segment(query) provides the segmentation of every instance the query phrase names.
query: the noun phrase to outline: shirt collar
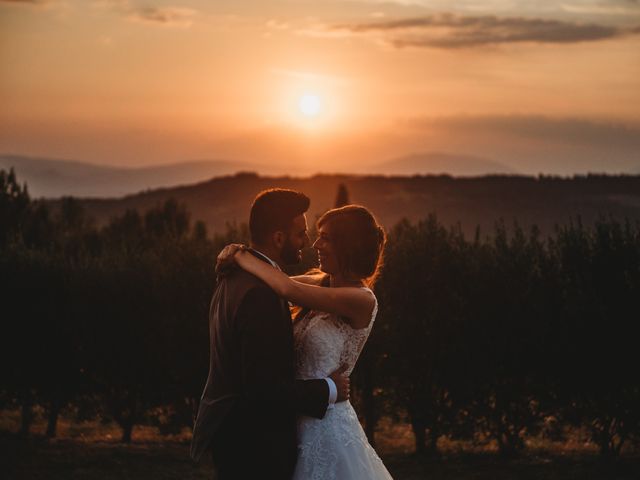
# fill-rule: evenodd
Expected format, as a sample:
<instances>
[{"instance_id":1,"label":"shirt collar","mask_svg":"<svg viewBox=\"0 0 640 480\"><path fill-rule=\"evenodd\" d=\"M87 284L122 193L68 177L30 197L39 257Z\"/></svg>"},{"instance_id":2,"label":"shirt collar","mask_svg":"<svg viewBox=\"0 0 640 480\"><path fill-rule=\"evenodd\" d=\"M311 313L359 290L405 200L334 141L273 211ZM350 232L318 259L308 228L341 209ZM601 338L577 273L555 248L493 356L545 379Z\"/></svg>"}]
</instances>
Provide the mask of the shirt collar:
<instances>
[{"instance_id":1,"label":"shirt collar","mask_svg":"<svg viewBox=\"0 0 640 480\"><path fill-rule=\"evenodd\" d=\"M280 266L266 255L259 251L254 248L252 250L253 252L261 257L271 264L273 267L279 270L281 270Z\"/></svg>"}]
</instances>

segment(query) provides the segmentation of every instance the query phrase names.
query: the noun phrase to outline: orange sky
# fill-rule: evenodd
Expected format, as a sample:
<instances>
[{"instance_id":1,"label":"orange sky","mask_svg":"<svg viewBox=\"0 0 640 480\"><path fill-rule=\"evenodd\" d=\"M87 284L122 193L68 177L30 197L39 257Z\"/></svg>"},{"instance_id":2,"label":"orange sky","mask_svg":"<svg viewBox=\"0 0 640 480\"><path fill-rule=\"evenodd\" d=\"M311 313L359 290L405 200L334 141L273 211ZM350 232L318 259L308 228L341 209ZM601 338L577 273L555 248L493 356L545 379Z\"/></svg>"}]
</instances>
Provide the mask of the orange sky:
<instances>
[{"instance_id":1,"label":"orange sky","mask_svg":"<svg viewBox=\"0 0 640 480\"><path fill-rule=\"evenodd\" d=\"M256 163L303 164L309 171L363 169L369 163L412 153L435 151L482 155L506 163L521 172L553 171L555 164L559 173L586 170L640 171L640 125L640 2L632 0L546 1L540 8L521 0L457 1L259 1L211 1L58 0L0 0L0 152L63 158L118 165L144 165L199 159L237 159ZM317 117L305 118L296 105L304 93L317 95L321 107Z\"/></svg>"}]
</instances>

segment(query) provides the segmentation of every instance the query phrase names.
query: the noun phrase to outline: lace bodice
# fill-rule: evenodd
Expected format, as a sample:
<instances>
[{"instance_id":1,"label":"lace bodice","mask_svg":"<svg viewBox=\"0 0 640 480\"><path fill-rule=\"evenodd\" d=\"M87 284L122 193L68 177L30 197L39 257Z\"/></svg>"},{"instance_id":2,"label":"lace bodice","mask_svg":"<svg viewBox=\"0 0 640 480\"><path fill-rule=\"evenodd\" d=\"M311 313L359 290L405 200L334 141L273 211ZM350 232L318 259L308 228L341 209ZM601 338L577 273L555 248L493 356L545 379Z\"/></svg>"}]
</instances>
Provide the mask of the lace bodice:
<instances>
[{"instance_id":1,"label":"lace bodice","mask_svg":"<svg viewBox=\"0 0 640 480\"><path fill-rule=\"evenodd\" d=\"M354 329L336 315L312 310L300 320L294 324L294 345L296 360L296 377L300 379L308 379L325 378L342 365L347 365L346 375L350 375L371 331L378 309L377 299L370 289L362 287L371 293L375 302L371 320L366 328Z\"/></svg>"},{"instance_id":2,"label":"lace bodice","mask_svg":"<svg viewBox=\"0 0 640 480\"><path fill-rule=\"evenodd\" d=\"M292 480L392 480L391 476L370 444L358 420L358 416L349 401L342 401L329 408L322 419L304 416L298 416L298 460ZM335 315L312 310L294 325L294 345L296 357L296 377L302 379L325 378L342 365L347 365L347 376L351 373L372 329L378 308L377 301L371 290L367 288L375 300L371 321L367 327L360 329L354 329Z\"/></svg>"}]
</instances>

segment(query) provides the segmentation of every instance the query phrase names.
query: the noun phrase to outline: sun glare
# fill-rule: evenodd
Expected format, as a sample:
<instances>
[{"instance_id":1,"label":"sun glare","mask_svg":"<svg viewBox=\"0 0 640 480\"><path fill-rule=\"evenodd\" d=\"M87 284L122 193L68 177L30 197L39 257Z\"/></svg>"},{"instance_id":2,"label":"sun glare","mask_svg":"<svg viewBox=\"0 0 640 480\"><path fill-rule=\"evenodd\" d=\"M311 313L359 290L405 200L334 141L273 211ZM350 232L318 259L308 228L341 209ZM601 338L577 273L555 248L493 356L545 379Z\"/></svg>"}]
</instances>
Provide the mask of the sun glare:
<instances>
[{"instance_id":1,"label":"sun glare","mask_svg":"<svg viewBox=\"0 0 640 480\"><path fill-rule=\"evenodd\" d=\"M326 133L338 127L340 99L335 85L325 79L326 76L307 74L300 74L291 81L279 83L278 92L274 97L278 110L277 114L285 124L308 134Z\"/></svg>"},{"instance_id":2,"label":"sun glare","mask_svg":"<svg viewBox=\"0 0 640 480\"><path fill-rule=\"evenodd\" d=\"M300 113L306 117L315 117L320 114L322 109L321 100L319 96L314 94L308 94L308 93L301 96L298 102L298 106Z\"/></svg>"}]
</instances>

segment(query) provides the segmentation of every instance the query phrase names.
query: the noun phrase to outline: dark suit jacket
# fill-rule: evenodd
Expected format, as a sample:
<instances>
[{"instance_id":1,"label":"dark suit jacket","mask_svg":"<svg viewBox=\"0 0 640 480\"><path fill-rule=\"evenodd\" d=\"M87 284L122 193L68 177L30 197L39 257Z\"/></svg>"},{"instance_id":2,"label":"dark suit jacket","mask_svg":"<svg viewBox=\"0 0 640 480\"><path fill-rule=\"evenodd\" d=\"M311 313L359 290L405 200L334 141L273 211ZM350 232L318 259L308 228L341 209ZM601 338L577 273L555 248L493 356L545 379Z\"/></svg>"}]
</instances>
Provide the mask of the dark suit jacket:
<instances>
[{"instance_id":1,"label":"dark suit jacket","mask_svg":"<svg viewBox=\"0 0 640 480\"><path fill-rule=\"evenodd\" d=\"M276 295L274 291L258 278L241 269L235 269L220 279L211 302L209 319L210 335L210 370L201 400L194 428L191 450L191 457L197 462L205 451L211 450L220 476L226 476L221 472L242 472L253 465L260 467L262 478L289 478L294 470L297 455L296 442L296 412L322 419L328 405L329 390L325 380L295 381L292 325L288 304ZM245 478L239 473L231 478Z\"/></svg>"}]
</instances>

